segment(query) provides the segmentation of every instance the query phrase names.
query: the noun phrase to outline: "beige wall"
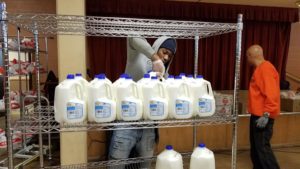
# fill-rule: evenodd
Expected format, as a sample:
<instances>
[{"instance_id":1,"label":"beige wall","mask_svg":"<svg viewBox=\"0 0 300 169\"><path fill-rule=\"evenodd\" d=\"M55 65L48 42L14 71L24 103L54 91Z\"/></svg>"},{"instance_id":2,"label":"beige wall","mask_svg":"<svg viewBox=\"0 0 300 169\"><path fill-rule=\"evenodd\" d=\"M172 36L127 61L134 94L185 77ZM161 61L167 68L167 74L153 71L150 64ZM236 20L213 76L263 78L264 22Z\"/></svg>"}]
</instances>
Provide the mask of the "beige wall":
<instances>
[{"instance_id":1,"label":"beige wall","mask_svg":"<svg viewBox=\"0 0 300 169\"><path fill-rule=\"evenodd\" d=\"M287 67L286 72L291 75L295 78L300 80L300 65L299 67L300 61L300 22L292 24L291 36L290 43L290 47L289 54L287 62ZM300 82L296 80L292 80L294 79L290 77L288 77L288 82L289 80L291 84L293 89L299 88L300 86Z\"/></svg>"}]
</instances>

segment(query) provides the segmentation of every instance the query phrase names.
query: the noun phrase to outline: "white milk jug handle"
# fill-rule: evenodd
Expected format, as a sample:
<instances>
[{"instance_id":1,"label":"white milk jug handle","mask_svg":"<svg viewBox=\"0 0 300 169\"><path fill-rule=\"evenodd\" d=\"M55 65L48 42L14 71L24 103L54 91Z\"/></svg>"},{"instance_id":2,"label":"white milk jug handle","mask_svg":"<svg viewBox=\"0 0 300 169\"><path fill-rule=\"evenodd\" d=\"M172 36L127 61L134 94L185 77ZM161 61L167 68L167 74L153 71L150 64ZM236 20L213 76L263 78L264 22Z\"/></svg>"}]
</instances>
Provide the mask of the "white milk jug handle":
<instances>
[{"instance_id":1,"label":"white milk jug handle","mask_svg":"<svg viewBox=\"0 0 300 169\"><path fill-rule=\"evenodd\" d=\"M187 97L190 97L190 94L188 86L186 83L181 84L183 85L184 91Z\"/></svg>"},{"instance_id":2,"label":"white milk jug handle","mask_svg":"<svg viewBox=\"0 0 300 169\"><path fill-rule=\"evenodd\" d=\"M79 99L84 100L83 93L84 89L83 91L83 87L81 83L79 82L75 82L75 86L76 94Z\"/></svg>"},{"instance_id":3,"label":"white milk jug handle","mask_svg":"<svg viewBox=\"0 0 300 169\"><path fill-rule=\"evenodd\" d=\"M208 94L213 97L213 93L212 89L211 84L209 81L205 80L204 79L204 83L208 86Z\"/></svg>"},{"instance_id":4,"label":"white milk jug handle","mask_svg":"<svg viewBox=\"0 0 300 169\"><path fill-rule=\"evenodd\" d=\"M166 98L166 90L164 90L164 85L161 83L157 83L158 86L160 91L160 94L162 98Z\"/></svg>"},{"instance_id":5,"label":"white milk jug handle","mask_svg":"<svg viewBox=\"0 0 300 169\"><path fill-rule=\"evenodd\" d=\"M106 93L109 98L110 99L114 99L112 97L112 93L111 86L107 83L105 83Z\"/></svg>"},{"instance_id":6,"label":"white milk jug handle","mask_svg":"<svg viewBox=\"0 0 300 169\"><path fill-rule=\"evenodd\" d=\"M140 98L139 95L138 91L138 87L136 83L133 82L132 84L132 88L134 95L136 98Z\"/></svg>"}]
</instances>

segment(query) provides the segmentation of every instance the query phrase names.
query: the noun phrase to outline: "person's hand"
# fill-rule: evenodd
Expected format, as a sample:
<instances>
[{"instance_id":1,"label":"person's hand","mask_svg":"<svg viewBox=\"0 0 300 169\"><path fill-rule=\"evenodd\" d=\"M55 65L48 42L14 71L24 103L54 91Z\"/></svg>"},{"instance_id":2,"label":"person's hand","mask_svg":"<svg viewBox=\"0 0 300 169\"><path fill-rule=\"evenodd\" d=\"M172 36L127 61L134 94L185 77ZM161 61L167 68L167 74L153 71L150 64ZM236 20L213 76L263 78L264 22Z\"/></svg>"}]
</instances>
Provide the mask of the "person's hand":
<instances>
[{"instance_id":1,"label":"person's hand","mask_svg":"<svg viewBox=\"0 0 300 169\"><path fill-rule=\"evenodd\" d=\"M265 128L268 123L269 119L269 113L265 112L267 113L262 114L264 115L260 117L256 122L257 127L262 129Z\"/></svg>"},{"instance_id":2,"label":"person's hand","mask_svg":"<svg viewBox=\"0 0 300 169\"><path fill-rule=\"evenodd\" d=\"M161 76L163 76L165 72L165 67L163 63L160 59L153 61L152 64L152 70L153 72L157 72L161 73Z\"/></svg>"}]
</instances>

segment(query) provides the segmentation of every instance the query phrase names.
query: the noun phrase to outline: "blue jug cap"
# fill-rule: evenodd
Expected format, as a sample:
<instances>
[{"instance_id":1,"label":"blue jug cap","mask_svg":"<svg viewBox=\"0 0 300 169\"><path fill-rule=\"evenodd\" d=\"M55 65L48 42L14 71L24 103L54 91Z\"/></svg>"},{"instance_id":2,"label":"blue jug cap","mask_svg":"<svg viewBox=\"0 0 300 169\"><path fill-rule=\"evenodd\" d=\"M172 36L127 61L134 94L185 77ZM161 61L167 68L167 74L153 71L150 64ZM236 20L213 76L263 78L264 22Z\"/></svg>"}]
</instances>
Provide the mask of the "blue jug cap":
<instances>
[{"instance_id":1,"label":"blue jug cap","mask_svg":"<svg viewBox=\"0 0 300 169\"><path fill-rule=\"evenodd\" d=\"M186 76L186 74L184 73L180 73L179 76Z\"/></svg>"},{"instance_id":2,"label":"blue jug cap","mask_svg":"<svg viewBox=\"0 0 300 169\"><path fill-rule=\"evenodd\" d=\"M120 78L124 78L128 77L128 74L124 74L126 73L122 74L121 73Z\"/></svg>"},{"instance_id":3,"label":"blue jug cap","mask_svg":"<svg viewBox=\"0 0 300 169\"><path fill-rule=\"evenodd\" d=\"M132 80L132 77L128 76L124 78L127 80Z\"/></svg>"},{"instance_id":4,"label":"blue jug cap","mask_svg":"<svg viewBox=\"0 0 300 169\"><path fill-rule=\"evenodd\" d=\"M78 77L82 77L82 74L80 73L76 73L75 76Z\"/></svg>"},{"instance_id":5,"label":"blue jug cap","mask_svg":"<svg viewBox=\"0 0 300 169\"><path fill-rule=\"evenodd\" d=\"M150 74L144 74L144 76L142 77L146 78L150 78Z\"/></svg>"},{"instance_id":6,"label":"blue jug cap","mask_svg":"<svg viewBox=\"0 0 300 169\"><path fill-rule=\"evenodd\" d=\"M74 79L76 77L72 74L68 74L67 77L67 79Z\"/></svg>"},{"instance_id":7,"label":"blue jug cap","mask_svg":"<svg viewBox=\"0 0 300 169\"><path fill-rule=\"evenodd\" d=\"M207 147L206 146L206 145L202 143L198 145L198 147L203 148Z\"/></svg>"},{"instance_id":8,"label":"blue jug cap","mask_svg":"<svg viewBox=\"0 0 300 169\"><path fill-rule=\"evenodd\" d=\"M197 79L203 79L203 75L197 75Z\"/></svg>"},{"instance_id":9,"label":"blue jug cap","mask_svg":"<svg viewBox=\"0 0 300 169\"><path fill-rule=\"evenodd\" d=\"M106 79L106 75L103 73L97 74L100 76L104 76Z\"/></svg>"},{"instance_id":10,"label":"blue jug cap","mask_svg":"<svg viewBox=\"0 0 300 169\"><path fill-rule=\"evenodd\" d=\"M167 145L166 148L166 150L173 150L173 149L172 145Z\"/></svg>"},{"instance_id":11,"label":"blue jug cap","mask_svg":"<svg viewBox=\"0 0 300 169\"><path fill-rule=\"evenodd\" d=\"M168 78L174 78L174 76L173 75L169 75Z\"/></svg>"},{"instance_id":12,"label":"blue jug cap","mask_svg":"<svg viewBox=\"0 0 300 169\"><path fill-rule=\"evenodd\" d=\"M182 79L182 77L180 76L175 76L175 79Z\"/></svg>"},{"instance_id":13,"label":"blue jug cap","mask_svg":"<svg viewBox=\"0 0 300 169\"><path fill-rule=\"evenodd\" d=\"M193 75L189 75L186 77L190 78L193 78Z\"/></svg>"},{"instance_id":14,"label":"blue jug cap","mask_svg":"<svg viewBox=\"0 0 300 169\"><path fill-rule=\"evenodd\" d=\"M151 76L151 80L157 80L158 79L157 76L153 76L152 78Z\"/></svg>"},{"instance_id":15,"label":"blue jug cap","mask_svg":"<svg viewBox=\"0 0 300 169\"><path fill-rule=\"evenodd\" d=\"M96 77L99 79L104 80L106 78L105 75L101 74L100 74Z\"/></svg>"}]
</instances>

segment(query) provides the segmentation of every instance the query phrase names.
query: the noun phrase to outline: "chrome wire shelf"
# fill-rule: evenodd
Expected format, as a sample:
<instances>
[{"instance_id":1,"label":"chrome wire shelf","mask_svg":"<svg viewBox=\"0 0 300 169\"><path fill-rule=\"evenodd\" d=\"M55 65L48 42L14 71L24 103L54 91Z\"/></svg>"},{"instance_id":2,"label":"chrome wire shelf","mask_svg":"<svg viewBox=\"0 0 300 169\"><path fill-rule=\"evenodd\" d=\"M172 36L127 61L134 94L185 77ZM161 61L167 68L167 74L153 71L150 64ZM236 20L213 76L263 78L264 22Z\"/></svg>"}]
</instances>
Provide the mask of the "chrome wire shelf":
<instances>
[{"instance_id":1,"label":"chrome wire shelf","mask_svg":"<svg viewBox=\"0 0 300 169\"><path fill-rule=\"evenodd\" d=\"M40 34L49 35L54 35L58 34L73 35L98 36L111 37L131 37L142 36L146 38L156 38L164 35L180 39L194 39L196 35L202 38L233 32L238 30L238 25L235 23L215 23L209 22L187 21L165 20L143 19L110 17L65 15L45 14L8 14L8 22L32 32L36 29Z\"/></svg>"},{"instance_id":2,"label":"chrome wire shelf","mask_svg":"<svg viewBox=\"0 0 300 169\"><path fill-rule=\"evenodd\" d=\"M230 115L226 115L218 113L210 117L198 118L179 120L168 120L154 121L148 120L127 122L123 121L116 121L109 123L95 123L89 122L85 123L65 124L60 124L55 121L54 116L54 111L53 107L37 107L31 114L27 114L24 119L16 122L14 129L17 129L23 131L27 134L38 134L39 130L43 133L73 132L80 131L97 131L110 130L133 129L160 128L185 127L197 126L208 125L231 124L235 122L234 117ZM39 126L39 122L41 122L41 126Z\"/></svg>"},{"instance_id":3,"label":"chrome wire shelf","mask_svg":"<svg viewBox=\"0 0 300 169\"><path fill-rule=\"evenodd\" d=\"M84 164L71 165L53 166L45 167L45 169L117 169L125 165L126 167L126 169L140 169L143 164L147 163L151 165L150 169L155 169L155 162L157 157L150 157L148 158L132 158L120 160L101 161L99 162L92 162ZM191 155L191 153L181 153L181 156L182 154L184 164L183 164L185 169L188 169L189 165L188 166Z\"/></svg>"}]
</instances>

